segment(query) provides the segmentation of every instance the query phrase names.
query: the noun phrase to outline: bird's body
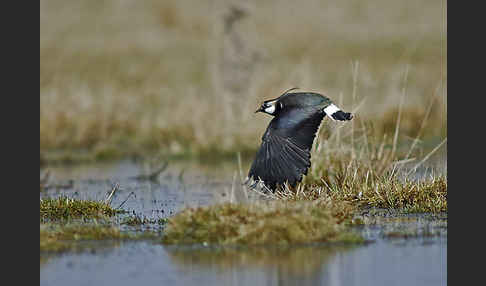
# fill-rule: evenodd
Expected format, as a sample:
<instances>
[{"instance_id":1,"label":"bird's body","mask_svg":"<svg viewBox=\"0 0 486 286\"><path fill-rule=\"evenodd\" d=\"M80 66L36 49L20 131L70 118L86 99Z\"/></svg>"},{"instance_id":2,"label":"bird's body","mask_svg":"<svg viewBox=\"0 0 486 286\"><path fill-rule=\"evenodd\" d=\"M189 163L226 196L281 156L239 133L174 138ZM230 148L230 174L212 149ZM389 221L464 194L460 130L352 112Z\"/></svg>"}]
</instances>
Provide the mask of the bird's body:
<instances>
[{"instance_id":1,"label":"bird's body","mask_svg":"<svg viewBox=\"0 0 486 286\"><path fill-rule=\"evenodd\" d=\"M256 181L262 181L266 187L272 190L286 182L291 186L295 186L307 172L311 165L310 158L310 151L317 131L322 120L327 114L334 120L350 120L353 115L342 111L334 105L330 99L318 93L304 92L286 93L275 99L265 101L257 112L264 112L274 116L262 138L262 144L250 169L248 177Z\"/></svg>"}]
</instances>

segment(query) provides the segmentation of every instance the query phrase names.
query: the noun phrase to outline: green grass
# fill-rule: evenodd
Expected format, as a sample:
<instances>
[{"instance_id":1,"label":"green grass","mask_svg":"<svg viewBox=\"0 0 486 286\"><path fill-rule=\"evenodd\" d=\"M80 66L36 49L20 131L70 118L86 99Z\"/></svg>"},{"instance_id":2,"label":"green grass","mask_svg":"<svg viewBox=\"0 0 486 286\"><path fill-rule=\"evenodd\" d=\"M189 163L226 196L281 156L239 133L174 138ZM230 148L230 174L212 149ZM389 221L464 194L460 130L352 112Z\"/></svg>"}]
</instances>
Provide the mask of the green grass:
<instances>
[{"instance_id":1,"label":"green grass","mask_svg":"<svg viewBox=\"0 0 486 286\"><path fill-rule=\"evenodd\" d=\"M117 245L124 241L144 240L149 241L157 241L161 238L158 233L153 231L133 232L121 231L118 224L110 223L87 223L72 222L64 224L52 223L40 223L40 251L46 253L56 253L80 251L84 251L90 249L98 249L105 246L110 247Z\"/></svg>"},{"instance_id":2,"label":"green grass","mask_svg":"<svg viewBox=\"0 0 486 286\"><path fill-rule=\"evenodd\" d=\"M92 245L78 243L82 241L119 240L130 238L130 235L121 233L118 227L107 225L74 224L67 224L63 225L53 224L40 224L40 252L47 252L58 253L68 251L82 250L87 247L92 247Z\"/></svg>"},{"instance_id":3,"label":"green grass","mask_svg":"<svg viewBox=\"0 0 486 286\"><path fill-rule=\"evenodd\" d=\"M103 202L90 200L80 200L62 196L58 198L48 198L40 199L40 221L51 220L67 220L80 218L85 219L102 218L111 217L125 211L112 208L109 204Z\"/></svg>"},{"instance_id":4,"label":"green grass","mask_svg":"<svg viewBox=\"0 0 486 286\"><path fill-rule=\"evenodd\" d=\"M364 241L360 236L349 231L346 226L351 223L352 213L352 208L346 203L331 202L330 200L318 200L311 202L288 202L276 201L260 202L249 204L236 204L228 203L205 207L193 208L188 208L169 218L163 240L167 244L192 244L197 243L223 245L241 244L246 245L260 245L264 244L279 245L286 245L298 243L325 242L347 242L358 243Z\"/></svg>"},{"instance_id":5,"label":"green grass","mask_svg":"<svg viewBox=\"0 0 486 286\"><path fill-rule=\"evenodd\" d=\"M127 216L122 219L120 223L113 219L118 215L127 211L114 209L106 203L97 201L72 199L65 197L56 198L56 199L48 198L40 200L40 249L41 253L56 253L82 251L90 249L98 249L106 244L97 244L96 241L106 241L108 246L116 245L125 240L153 240L159 238L159 234L153 231L135 232L126 231L122 232L120 229L120 224L135 226L150 223L156 223L163 226L165 219L151 220L134 215ZM41 256L41 263L48 258Z\"/></svg>"}]
</instances>

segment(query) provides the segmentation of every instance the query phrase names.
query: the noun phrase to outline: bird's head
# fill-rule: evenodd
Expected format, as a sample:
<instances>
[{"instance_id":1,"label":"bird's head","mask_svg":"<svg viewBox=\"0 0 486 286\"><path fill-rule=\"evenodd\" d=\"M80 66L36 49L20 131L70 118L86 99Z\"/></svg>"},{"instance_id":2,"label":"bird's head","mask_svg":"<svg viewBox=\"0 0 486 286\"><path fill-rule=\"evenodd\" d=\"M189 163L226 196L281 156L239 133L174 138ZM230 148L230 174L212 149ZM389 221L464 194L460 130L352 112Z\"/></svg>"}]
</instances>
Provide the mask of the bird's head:
<instances>
[{"instance_id":1,"label":"bird's head","mask_svg":"<svg viewBox=\"0 0 486 286\"><path fill-rule=\"evenodd\" d=\"M260 107L260 108L255 111L255 113L261 112L266 113L270 115L276 115L281 108L281 104L278 103L278 100L271 100L267 101L264 101Z\"/></svg>"},{"instance_id":2,"label":"bird's head","mask_svg":"<svg viewBox=\"0 0 486 286\"><path fill-rule=\"evenodd\" d=\"M255 113L261 112L266 113L273 116L277 115L278 112L283 109L283 104L280 100L282 97L288 94L288 92L299 88L295 87L287 90L277 98L275 99L268 100L263 102L259 109L256 110Z\"/></svg>"}]
</instances>

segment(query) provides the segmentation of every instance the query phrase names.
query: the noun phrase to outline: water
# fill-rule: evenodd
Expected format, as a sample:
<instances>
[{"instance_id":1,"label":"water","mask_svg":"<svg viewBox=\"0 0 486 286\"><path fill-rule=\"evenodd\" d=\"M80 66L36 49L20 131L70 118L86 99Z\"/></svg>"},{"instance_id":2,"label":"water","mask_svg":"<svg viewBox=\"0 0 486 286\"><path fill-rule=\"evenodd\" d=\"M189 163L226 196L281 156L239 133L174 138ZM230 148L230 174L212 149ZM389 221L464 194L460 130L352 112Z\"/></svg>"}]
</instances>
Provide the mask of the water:
<instances>
[{"instance_id":1,"label":"water","mask_svg":"<svg viewBox=\"0 0 486 286\"><path fill-rule=\"evenodd\" d=\"M303 245L286 248L260 247L243 248L187 247L165 246L151 241L97 242L98 247L86 252L55 255L40 264L40 285L47 285L266 285L447 285L447 214L436 215L394 215L383 217L365 216L364 219L375 220L375 224L357 228L370 243L358 246L342 245ZM171 163L168 169L159 176L159 182L141 181L132 178L137 175L150 172L145 166L126 161L121 163L85 166L50 168L52 187L41 193L41 197L65 195L82 199L104 199L115 184L119 184L120 190L116 192L111 206L121 205L125 209L148 218L165 218L187 206L205 205L230 199L234 175L237 170L236 164L218 165L218 169L196 164L184 163ZM406 238L390 238L387 233L404 230L420 234ZM233 194L235 200L239 194Z\"/></svg>"}]
</instances>

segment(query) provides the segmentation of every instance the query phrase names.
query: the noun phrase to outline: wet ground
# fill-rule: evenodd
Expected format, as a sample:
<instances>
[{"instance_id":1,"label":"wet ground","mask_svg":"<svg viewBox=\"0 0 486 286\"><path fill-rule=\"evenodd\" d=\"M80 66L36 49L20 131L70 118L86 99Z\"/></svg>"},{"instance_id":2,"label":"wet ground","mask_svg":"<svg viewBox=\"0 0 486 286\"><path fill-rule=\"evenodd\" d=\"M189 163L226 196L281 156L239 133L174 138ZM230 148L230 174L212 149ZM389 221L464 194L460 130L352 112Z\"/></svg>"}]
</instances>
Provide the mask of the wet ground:
<instances>
[{"instance_id":1,"label":"wet ground","mask_svg":"<svg viewBox=\"0 0 486 286\"><path fill-rule=\"evenodd\" d=\"M170 247L149 241L99 242L99 246L89 251L50 256L40 264L40 285L234 285L339 285L447 285L447 214L429 215L400 215L372 209L364 212L362 218L367 224L355 228L370 242L360 246L338 245L301 245L283 249L268 247L238 248L190 247ZM161 173L156 181L136 180L136 176L150 173L158 167L150 168L146 165L125 161L116 163L76 166L50 167L50 187L41 192L41 197L55 197L61 195L82 199L103 200L115 185L119 185L111 204L129 211L133 214L150 219L165 218L187 206L205 205L227 200L237 200L243 196L238 189L239 174L236 162L214 168L194 163L180 162L170 163L167 169ZM128 227L124 231L134 231Z\"/></svg>"}]
</instances>

